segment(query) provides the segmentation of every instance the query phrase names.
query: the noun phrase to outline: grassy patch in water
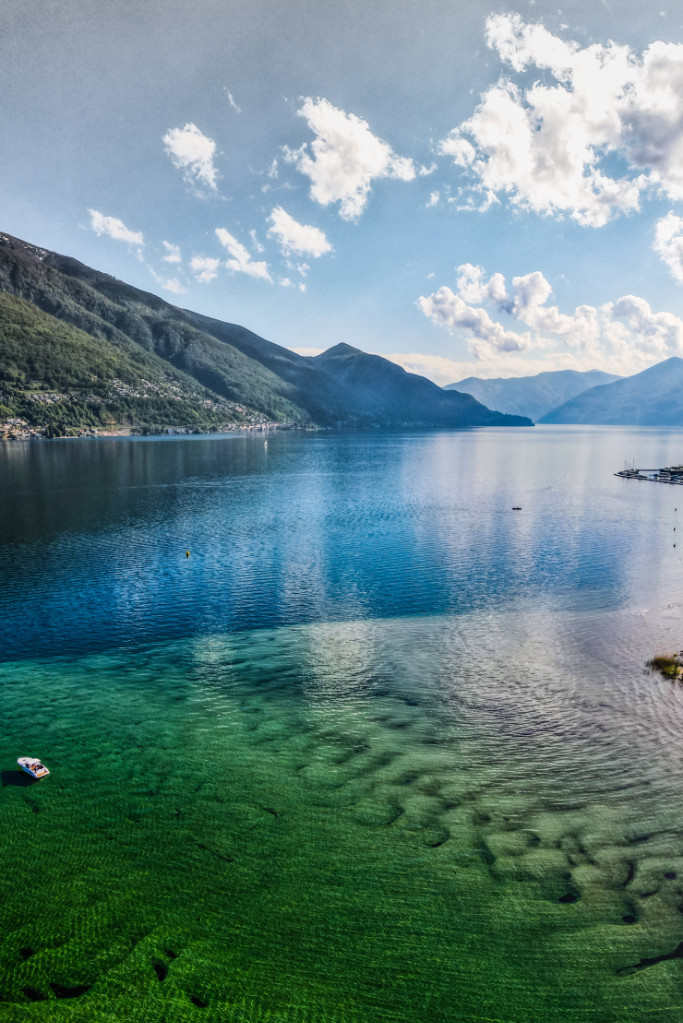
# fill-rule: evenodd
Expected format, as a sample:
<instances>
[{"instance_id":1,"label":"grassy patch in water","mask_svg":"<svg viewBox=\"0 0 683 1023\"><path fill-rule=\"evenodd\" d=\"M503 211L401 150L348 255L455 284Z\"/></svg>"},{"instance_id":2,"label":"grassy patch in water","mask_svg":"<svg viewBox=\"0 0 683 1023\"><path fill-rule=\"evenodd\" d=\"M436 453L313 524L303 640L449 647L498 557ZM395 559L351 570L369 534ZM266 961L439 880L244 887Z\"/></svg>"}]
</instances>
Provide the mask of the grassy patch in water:
<instances>
[{"instance_id":1,"label":"grassy patch in water","mask_svg":"<svg viewBox=\"0 0 683 1023\"><path fill-rule=\"evenodd\" d=\"M459 709L455 725L427 701L424 682L406 698L397 687L349 687L349 670L328 652L349 647L349 627L253 633L79 659L0 665L0 741L5 749L43 755L53 774L44 783L21 785L8 756L0 797L0 1023L194 1023L423 1023L584 1023L637 1023L644 1018L681 1023L677 981L683 858L674 827L682 811L673 789L645 831L649 808L626 802L547 804L538 789L541 766L526 743L528 766L510 781L510 762L463 749ZM382 664L402 625L374 627Z\"/></svg>"},{"instance_id":2,"label":"grassy patch in water","mask_svg":"<svg viewBox=\"0 0 683 1023\"><path fill-rule=\"evenodd\" d=\"M647 662L647 667L652 670L660 673L663 677L671 679L680 679L683 672L683 665L679 655L673 654L661 654L656 656Z\"/></svg>"}]
</instances>

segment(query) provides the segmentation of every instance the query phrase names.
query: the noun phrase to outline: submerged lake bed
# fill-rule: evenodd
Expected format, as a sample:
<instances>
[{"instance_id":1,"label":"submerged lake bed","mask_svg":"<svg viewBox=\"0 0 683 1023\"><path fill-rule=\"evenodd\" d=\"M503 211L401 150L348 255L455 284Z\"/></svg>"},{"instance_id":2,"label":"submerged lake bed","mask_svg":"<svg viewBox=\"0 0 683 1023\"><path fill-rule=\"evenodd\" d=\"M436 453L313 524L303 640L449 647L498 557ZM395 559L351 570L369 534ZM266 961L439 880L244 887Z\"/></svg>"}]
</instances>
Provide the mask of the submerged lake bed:
<instances>
[{"instance_id":1,"label":"submerged lake bed","mask_svg":"<svg viewBox=\"0 0 683 1023\"><path fill-rule=\"evenodd\" d=\"M683 687L645 671L652 654L683 647L683 547L677 546L678 489L615 478L625 461L662 466L681 462L683 431L540 427L435 433L246 436L0 444L0 651L2 766L0 797L0 1020L341 1021L679 1021L683 1002ZM53 774L35 785L15 767L20 755L40 756Z\"/></svg>"}]
</instances>

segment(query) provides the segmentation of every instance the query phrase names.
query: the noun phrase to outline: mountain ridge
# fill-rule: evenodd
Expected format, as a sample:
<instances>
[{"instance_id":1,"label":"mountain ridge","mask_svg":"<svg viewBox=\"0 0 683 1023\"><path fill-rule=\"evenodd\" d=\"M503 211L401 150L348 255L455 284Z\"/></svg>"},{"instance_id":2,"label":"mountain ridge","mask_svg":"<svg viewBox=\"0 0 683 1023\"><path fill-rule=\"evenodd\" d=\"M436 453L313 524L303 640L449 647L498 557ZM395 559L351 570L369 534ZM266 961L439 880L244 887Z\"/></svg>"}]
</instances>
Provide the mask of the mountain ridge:
<instances>
[{"instance_id":1,"label":"mountain ridge","mask_svg":"<svg viewBox=\"0 0 683 1023\"><path fill-rule=\"evenodd\" d=\"M583 372L572 370L555 371L546 371L525 377L484 379L472 376L453 384L447 385L446 389L456 389L472 395L479 401L488 407L505 413L525 415L536 422L557 407L591 387L616 381L621 378L595 369Z\"/></svg>"},{"instance_id":2,"label":"mountain ridge","mask_svg":"<svg viewBox=\"0 0 683 1023\"><path fill-rule=\"evenodd\" d=\"M607 384L596 386L578 395L544 416L539 422L550 424L576 424L642 426L683 426L683 410L680 403L680 394L683 387L683 359L673 356L629 377Z\"/></svg>"},{"instance_id":3,"label":"mountain ridge","mask_svg":"<svg viewBox=\"0 0 683 1023\"><path fill-rule=\"evenodd\" d=\"M16 417L39 429L45 428L46 404L29 396L52 385L54 393L69 393L53 400L49 418L53 429L69 434L77 429L78 409L90 408L88 426L122 416L122 426L161 430L170 426L203 429L271 423L302 427L449 427L533 425L527 418L492 412L469 395L448 392L378 356L369 355L342 343L315 357L301 356L242 327L176 306L75 260L1 233L0 238L0 293L5 295L5 330L9 337L11 316L19 318L11 329L21 334L26 352L22 363L19 346L13 342L13 372L5 372L7 341L0 335L0 403ZM95 342L105 363L125 359L129 377L144 368L155 378L143 392L129 378L126 408L112 395L111 374L85 388L72 380L75 365L86 350L96 357L86 336ZM56 353L46 369L51 381L39 378L34 367L42 360L30 331L28 312L7 304L9 299L26 302L34 311L36 331L44 337L48 317L76 333L60 335L62 368ZM155 397L162 420L155 420L150 413L152 393ZM173 423L175 409L184 409L178 421ZM39 405L43 406L41 416L31 415Z\"/></svg>"}]
</instances>

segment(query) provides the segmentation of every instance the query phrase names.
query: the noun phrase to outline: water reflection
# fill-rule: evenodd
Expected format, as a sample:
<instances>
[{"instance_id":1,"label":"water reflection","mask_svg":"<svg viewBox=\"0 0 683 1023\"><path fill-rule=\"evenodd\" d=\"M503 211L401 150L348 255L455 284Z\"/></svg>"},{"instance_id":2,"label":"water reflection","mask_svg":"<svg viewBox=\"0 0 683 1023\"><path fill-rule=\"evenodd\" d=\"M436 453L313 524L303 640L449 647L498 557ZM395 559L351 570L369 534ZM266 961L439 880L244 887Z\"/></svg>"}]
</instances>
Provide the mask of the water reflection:
<instances>
[{"instance_id":1,"label":"water reflection","mask_svg":"<svg viewBox=\"0 0 683 1023\"><path fill-rule=\"evenodd\" d=\"M5 656L86 650L180 636L306 622L471 612L514 605L581 609L644 606L681 594L681 549L673 547L676 489L615 479L612 473L636 447L639 460L658 465L679 459L680 433L546 427L528 431L487 430L460 433L318 436L276 433L266 449L261 436L4 444L0 453L0 569L2 573L0 644Z\"/></svg>"}]
</instances>

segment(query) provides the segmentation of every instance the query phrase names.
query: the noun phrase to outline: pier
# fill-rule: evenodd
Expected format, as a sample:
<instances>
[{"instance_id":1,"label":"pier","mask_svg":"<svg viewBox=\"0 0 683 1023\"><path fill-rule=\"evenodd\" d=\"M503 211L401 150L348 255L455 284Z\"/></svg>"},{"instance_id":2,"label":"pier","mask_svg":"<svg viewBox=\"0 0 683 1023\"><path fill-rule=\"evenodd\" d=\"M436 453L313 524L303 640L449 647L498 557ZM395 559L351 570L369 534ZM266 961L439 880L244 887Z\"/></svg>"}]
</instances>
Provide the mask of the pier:
<instances>
[{"instance_id":1,"label":"pier","mask_svg":"<svg viewBox=\"0 0 683 1023\"><path fill-rule=\"evenodd\" d=\"M654 469L627 467L613 475L629 479L683 485L683 465L673 466Z\"/></svg>"}]
</instances>

